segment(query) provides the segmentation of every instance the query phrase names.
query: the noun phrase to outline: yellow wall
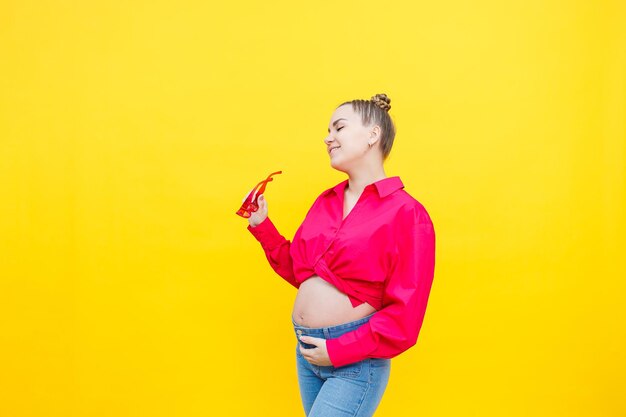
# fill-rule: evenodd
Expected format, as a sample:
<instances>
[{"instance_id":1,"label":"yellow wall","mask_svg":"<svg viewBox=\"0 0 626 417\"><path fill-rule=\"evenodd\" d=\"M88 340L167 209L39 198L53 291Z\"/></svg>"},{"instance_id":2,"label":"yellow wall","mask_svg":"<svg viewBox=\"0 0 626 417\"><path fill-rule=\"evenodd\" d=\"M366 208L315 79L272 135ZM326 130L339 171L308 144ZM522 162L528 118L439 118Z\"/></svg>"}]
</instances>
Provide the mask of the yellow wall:
<instances>
[{"instance_id":1,"label":"yellow wall","mask_svg":"<svg viewBox=\"0 0 626 417\"><path fill-rule=\"evenodd\" d=\"M266 189L270 215L285 237L291 238L315 196L346 177L330 167L323 142L333 109L344 100L388 93L398 133L385 173L401 176L408 191L428 208L438 233L436 274L424 326L416 347L393 359L391 380L376 416L621 416L626 414L625 257L626 5L620 0L565 0L405 2L306 2L107 1L103 2L3 0L0 4L0 406L2 416L302 416L295 369L295 342L290 317L296 291L272 271L259 246L235 212L249 189L272 171L284 170Z\"/></svg>"}]
</instances>

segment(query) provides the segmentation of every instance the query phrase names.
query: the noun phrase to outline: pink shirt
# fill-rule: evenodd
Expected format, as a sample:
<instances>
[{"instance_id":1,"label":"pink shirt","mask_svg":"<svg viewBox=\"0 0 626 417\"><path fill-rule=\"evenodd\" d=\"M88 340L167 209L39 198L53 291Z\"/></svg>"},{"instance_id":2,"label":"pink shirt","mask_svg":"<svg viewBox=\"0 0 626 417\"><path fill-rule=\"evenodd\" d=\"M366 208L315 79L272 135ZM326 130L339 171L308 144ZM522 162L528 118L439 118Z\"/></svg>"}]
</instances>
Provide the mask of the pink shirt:
<instances>
[{"instance_id":1,"label":"pink shirt","mask_svg":"<svg viewBox=\"0 0 626 417\"><path fill-rule=\"evenodd\" d=\"M344 190L348 184L348 179L324 191L317 197L291 241L282 236L268 217L256 227L248 225L248 229L260 243L271 266L278 275L297 288L307 279L316 274L346 294L354 307L366 302L377 310L367 322L355 330L326 341L329 358L334 366L338 367L368 358L392 358L416 344L423 320L434 275L435 253L435 232L429 215L423 205L405 191L403 183L398 176L383 179L366 186L353 209L343 221Z\"/></svg>"}]
</instances>

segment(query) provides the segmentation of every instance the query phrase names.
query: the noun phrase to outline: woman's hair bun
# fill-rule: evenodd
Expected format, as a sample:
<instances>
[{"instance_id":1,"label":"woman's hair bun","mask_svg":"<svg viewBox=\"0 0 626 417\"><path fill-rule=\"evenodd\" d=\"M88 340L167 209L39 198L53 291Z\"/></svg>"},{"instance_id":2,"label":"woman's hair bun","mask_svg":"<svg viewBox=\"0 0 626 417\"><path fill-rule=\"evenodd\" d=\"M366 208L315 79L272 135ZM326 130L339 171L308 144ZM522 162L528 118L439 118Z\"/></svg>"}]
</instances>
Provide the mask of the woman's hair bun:
<instances>
[{"instance_id":1,"label":"woman's hair bun","mask_svg":"<svg viewBox=\"0 0 626 417\"><path fill-rule=\"evenodd\" d=\"M379 107L388 112L391 107L390 104L390 98L385 94L377 94L374 96L372 96L371 101Z\"/></svg>"}]
</instances>

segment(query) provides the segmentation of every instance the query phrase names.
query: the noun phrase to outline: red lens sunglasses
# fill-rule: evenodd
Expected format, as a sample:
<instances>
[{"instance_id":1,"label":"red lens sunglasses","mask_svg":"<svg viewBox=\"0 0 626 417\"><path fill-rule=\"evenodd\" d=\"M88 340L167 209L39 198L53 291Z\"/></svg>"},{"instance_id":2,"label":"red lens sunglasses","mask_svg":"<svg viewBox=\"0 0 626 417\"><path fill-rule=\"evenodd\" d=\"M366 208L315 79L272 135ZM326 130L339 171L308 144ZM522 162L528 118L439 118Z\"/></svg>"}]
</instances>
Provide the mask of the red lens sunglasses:
<instances>
[{"instance_id":1,"label":"red lens sunglasses","mask_svg":"<svg viewBox=\"0 0 626 417\"><path fill-rule=\"evenodd\" d=\"M283 171L278 171L272 173L264 180L260 182L244 197L241 208L236 212L236 214L245 218L249 218L251 216L251 212L256 212L259 207L257 201L258 196L264 193L266 186L269 181L273 181L272 175L281 174ZM254 191L259 187L258 191Z\"/></svg>"}]
</instances>

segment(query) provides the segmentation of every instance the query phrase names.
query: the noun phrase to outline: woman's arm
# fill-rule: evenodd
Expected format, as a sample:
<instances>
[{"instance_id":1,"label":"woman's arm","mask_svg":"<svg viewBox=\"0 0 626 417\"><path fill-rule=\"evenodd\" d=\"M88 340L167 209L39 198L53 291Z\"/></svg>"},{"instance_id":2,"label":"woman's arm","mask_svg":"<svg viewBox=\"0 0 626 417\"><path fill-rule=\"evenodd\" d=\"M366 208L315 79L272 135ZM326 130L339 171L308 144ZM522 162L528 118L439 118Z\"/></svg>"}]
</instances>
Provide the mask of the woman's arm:
<instances>
[{"instance_id":1,"label":"woman's arm","mask_svg":"<svg viewBox=\"0 0 626 417\"><path fill-rule=\"evenodd\" d=\"M283 278L293 286L299 288L300 284L296 282L295 276L293 270L293 262L290 253L291 242L280 234L268 216L260 223L256 226L248 225L247 228L260 243L271 266L277 274Z\"/></svg>"},{"instance_id":2,"label":"woman's arm","mask_svg":"<svg viewBox=\"0 0 626 417\"><path fill-rule=\"evenodd\" d=\"M375 313L368 321L358 328L339 337L325 340L330 361L336 367L341 366L368 358L393 358L416 344L424 318L434 276L435 256L435 231L429 217L425 211L416 211L413 219L405 220L398 218L401 223L399 228L400 232L397 242L399 252L387 278L383 299L383 308Z\"/></svg>"}]
</instances>

